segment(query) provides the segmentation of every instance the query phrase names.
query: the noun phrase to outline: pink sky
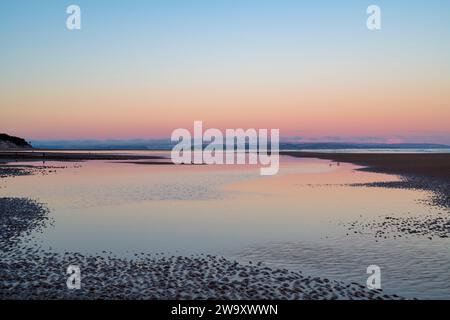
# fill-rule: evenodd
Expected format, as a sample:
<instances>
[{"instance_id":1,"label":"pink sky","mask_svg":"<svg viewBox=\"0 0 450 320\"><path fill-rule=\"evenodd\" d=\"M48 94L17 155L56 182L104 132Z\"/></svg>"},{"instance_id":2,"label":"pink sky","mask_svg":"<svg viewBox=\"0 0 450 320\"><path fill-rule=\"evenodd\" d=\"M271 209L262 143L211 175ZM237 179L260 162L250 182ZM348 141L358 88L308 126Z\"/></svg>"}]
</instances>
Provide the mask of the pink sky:
<instances>
[{"instance_id":1,"label":"pink sky","mask_svg":"<svg viewBox=\"0 0 450 320\"><path fill-rule=\"evenodd\" d=\"M388 16L381 30L373 32L365 28L366 8L357 1L342 1L325 5L292 1L268 1L265 7L257 1L235 2L219 1L188 4L181 2L143 2L138 5L119 2L108 15L97 1L83 1L83 10L89 13L81 31L68 31L63 24L65 12L51 2L32 4L29 10L23 10L24 3L8 3L0 31L3 41L0 67L0 131L29 139L101 139L168 138L175 128L191 128L194 120L202 120L206 128L233 128L280 129L281 136L314 141L343 140L385 142L423 142L450 143L450 46L448 41L450 34L450 12L442 2L408 3L408 11L400 2L384 3L383 10Z\"/></svg>"}]
</instances>

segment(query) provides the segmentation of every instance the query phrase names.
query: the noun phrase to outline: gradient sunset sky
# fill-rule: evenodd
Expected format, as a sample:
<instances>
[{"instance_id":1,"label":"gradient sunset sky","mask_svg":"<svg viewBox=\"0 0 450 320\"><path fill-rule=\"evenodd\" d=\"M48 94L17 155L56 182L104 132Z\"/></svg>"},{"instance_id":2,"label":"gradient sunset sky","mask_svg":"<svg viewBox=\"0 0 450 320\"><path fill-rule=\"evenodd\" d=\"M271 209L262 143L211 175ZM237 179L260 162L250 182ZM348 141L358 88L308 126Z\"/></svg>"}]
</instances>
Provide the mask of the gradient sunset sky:
<instances>
[{"instance_id":1,"label":"gradient sunset sky","mask_svg":"<svg viewBox=\"0 0 450 320\"><path fill-rule=\"evenodd\" d=\"M371 1L199 0L122 1L118 0L28 1L0 1L0 131L29 139L102 139L167 138L175 128L192 128L193 120L203 120L205 127L226 128L279 128L281 136L304 141L417 142L450 143L450 1ZM371 4L379 5L382 11L382 31L371 31L366 28L366 7ZM75 3L81 7L82 29L77 31L66 30L66 7Z\"/></svg>"}]
</instances>

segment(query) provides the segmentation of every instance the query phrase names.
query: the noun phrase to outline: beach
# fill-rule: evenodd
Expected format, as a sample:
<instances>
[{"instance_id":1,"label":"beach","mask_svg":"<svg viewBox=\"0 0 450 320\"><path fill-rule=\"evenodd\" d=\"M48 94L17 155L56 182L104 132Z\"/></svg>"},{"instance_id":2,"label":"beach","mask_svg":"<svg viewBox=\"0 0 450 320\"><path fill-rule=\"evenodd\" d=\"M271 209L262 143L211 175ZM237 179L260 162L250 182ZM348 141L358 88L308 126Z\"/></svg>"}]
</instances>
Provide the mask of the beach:
<instances>
[{"instance_id":1,"label":"beach","mask_svg":"<svg viewBox=\"0 0 450 320\"><path fill-rule=\"evenodd\" d=\"M23 161L62 161L66 162L71 161L105 160L129 160L127 161L136 160L162 160L167 158L159 156L145 155L146 156L129 154L124 150L122 154L104 152L86 151L81 151L77 150L73 151L38 150L24 151L20 150L0 151L0 162Z\"/></svg>"},{"instance_id":2,"label":"beach","mask_svg":"<svg viewBox=\"0 0 450 320\"><path fill-rule=\"evenodd\" d=\"M401 153L336 153L314 152L283 152L293 157L327 159L336 162L345 162L364 166L358 170L364 170L374 172L394 174L400 176L402 181L390 182L382 182L363 184L354 184L355 187L361 186L372 187L398 188L422 190L432 192L431 205L442 207L446 209L450 209L450 153L411 153L407 154ZM377 229L377 236L383 237L390 232L396 231L405 234L419 234L431 237L439 237L446 238L450 237L450 214L446 214L439 216L430 216L424 215L420 217L400 218L387 216L380 220L354 222L349 229L361 231L365 229Z\"/></svg>"},{"instance_id":3,"label":"beach","mask_svg":"<svg viewBox=\"0 0 450 320\"><path fill-rule=\"evenodd\" d=\"M244 264L221 257L208 255L159 257L154 255L138 254L132 259L117 258L108 251L96 256L66 252L62 254L46 252L39 249L21 248L18 244L18 238L49 223L45 206L27 199L0 198L0 248L3 257L0 263L0 299L163 299L192 300L217 299L221 300L274 299L306 299L401 299L396 295L388 295L379 290L370 290L358 283L345 283L324 278L307 276L284 269L273 269L262 264ZM66 290L66 271L63 266L78 265L83 271L83 286L81 290Z\"/></svg>"},{"instance_id":4,"label":"beach","mask_svg":"<svg viewBox=\"0 0 450 320\"><path fill-rule=\"evenodd\" d=\"M337 162L346 162L361 165L374 172L380 172L389 173L406 176L413 175L419 177L429 178L445 182L450 182L450 153L360 153L318 152L286 151L281 151L280 154L286 154L294 157L309 158L328 159Z\"/></svg>"},{"instance_id":5,"label":"beach","mask_svg":"<svg viewBox=\"0 0 450 320\"><path fill-rule=\"evenodd\" d=\"M23 246L22 239L31 234L42 231L53 223L46 205L38 201L25 198L1 197L0 202L2 236L0 246L6 258L1 261L0 276L1 281L0 298L6 299L218 299L401 299L400 295L369 289L360 283L340 281L317 275L303 274L301 270L295 271L283 268L275 268L258 261L243 262L213 254L174 255L137 253L131 258L122 257L107 251L97 254L88 254L68 251L64 252L53 252L38 246ZM433 192L438 200L430 205L441 205L448 208L448 174L436 175L449 167L448 155L365 155L289 153L290 157L323 158L339 162L349 162L364 166L360 169L399 175L404 180L393 182L380 182L372 187L394 188L417 188ZM151 164L155 160L167 161L165 157L142 155L124 155L89 152L58 152L46 154L23 152L0 154L0 175L2 179L30 175L40 176L66 170L65 162L98 160L125 161L128 165ZM383 218L381 225L375 219L371 225L362 220L349 226L349 230L360 232L366 228L377 230L376 235L381 237L390 230L411 235L420 234L446 238L449 233L448 215L418 221L415 217L404 221L396 217L389 219ZM71 291L65 287L66 272L65 266L71 264L81 265L83 272L83 290ZM48 160L50 164L31 166L26 163ZM367 184L353 183L352 188L371 187Z\"/></svg>"},{"instance_id":6,"label":"beach","mask_svg":"<svg viewBox=\"0 0 450 320\"><path fill-rule=\"evenodd\" d=\"M358 170L399 175L403 181L371 184L366 184L366 186L381 186L389 188L400 188L426 190L433 192L434 194L433 204L447 208L450 208L450 153L348 153L301 152L281 152L281 154L285 154L293 157L327 159L337 163L343 162L356 164L363 167Z\"/></svg>"}]
</instances>

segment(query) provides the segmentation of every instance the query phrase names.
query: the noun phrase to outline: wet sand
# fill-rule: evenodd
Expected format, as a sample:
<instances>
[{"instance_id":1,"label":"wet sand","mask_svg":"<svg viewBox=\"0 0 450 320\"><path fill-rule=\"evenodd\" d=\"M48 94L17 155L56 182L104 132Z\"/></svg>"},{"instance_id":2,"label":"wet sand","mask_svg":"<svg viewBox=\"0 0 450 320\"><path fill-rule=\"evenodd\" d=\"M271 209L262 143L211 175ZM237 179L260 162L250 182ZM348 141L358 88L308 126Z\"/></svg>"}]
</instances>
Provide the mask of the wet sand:
<instances>
[{"instance_id":1,"label":"wet sand","mask_svg":"<svg viewBox=\"0 0 450 320\"><path fill-rule=\"evenodd\" d=\"M176 299L181 300L202 299L217 299L221 300L234 299L368 299L402 299L396 295L387 295L381 290L370 290L360 284L350 283L303 275L300 271L291 271L284 269L273 269L261 263L256 264L252 263L244 264L221 257L209 255L173 256L137 254L132 259L118 258L108 251L97 255L86 255L71 252L59 253L42 250L39 246L31 247L22 245L20 239L36 229L41 229L50 222L47 217L48 210L43 205L28 199L0 198L0 252L2 256L0 263L0 299ZM82 278L82 285L80 290L69 290L66 285L67 277L66 271L69 264L80 267Z\"/></svg>"},{"instance_id":2,"label":"wet sand","mask_svg":"<svg viewBox=\"0 0 450 320\"><path fill-rule=\"evenodd\" d=\"M124 150L124 154L106 153L98 153L86 151L82 152L47 151L15 151L11 150L9 151L0 151L0 162L23 161L76 161L99 160L171 160L161 156L137 155L128 155ZM152 161L147 161L148 165Z\"/></svg>"},{"instance_id":3,"label":"wet sand","mask_svg":"<svg viewBox=\"0 0 450 320\"><path fill-rule=\"evenodd\" d=\"M203 300L207 299L228 300L246 300L250 299L265 300L269 299L286 300L302 300L343 299L347 300L388 299L402 299L398 296L384 294L382 290L370 290L357 283L348 283L316 277L307 276L284 269L272 269L261 264L243 264L220 257L207 255L189 256L154 257L142 254L133 259L124 259L106 255L88 256L75 253L58 254L49 252L43 253L29 252L25 255L20 255L0 262L0 299L112 299ZM80 290L69 290L66 286L67 277L66 268L70 265L80 266L82 277L82 285Z\"/></svg>"},{"instance_id":4,"label":"wet sand","mask_svg":"<svg viewBox=\"0 0 450 320\"><path fill-rule=\"evenodd\" d=\"M304 152L282 152L282 154L298 157L327 159L336 162L346 162L364 166L358 170L399 175L402 181L390 182L382 182L359 184L351 184L355 187L372 187L395 188L419 190L430 192L430 198L429 205L442 208L443 212L439 215L432 215L424 214L420 216L382 216L368 221L360 219L349 224L348 228L351 232L362 233L369 231L375 232L375 238L399 238L407 236L423 236L431 239L436 238L450 238L450 154L429 153L425 154L393 154L363 153L359 154Z\"/></svg>"},{"instance_id":5,"label":"wet sand","mask_svg":"<svg viewBox=\"0 0 450 320\"><path fill-rule=\"evenodd\" d=\"M32 230L40 229L49 224L48 210L44 205L32 200L24 198L0 198L0 251L13 251L20 240L21 237L29 235Z\"/></svg>"},{"instance_id":6,"label":"wet sand","mask_svg":"<svg viewBox=\"0 0 450 320\"><path fill-rule=\"evenodd\" d=\"M439 154L435 153L421 154L394 154L360 153L362 154L338 153L298 152L281 152L280 154L288 155L301 158L315 158L331 160L338 163L343 162L352 163L364 167L356 170L393 174L400 176L402 181L398 182L385 182L353 185L356 187L360 186L413 189L418 190L430 191L434 193L432 204L450 209L450 154Z\"/></svg>"},{"instance_id":7,"label":"wet sand","mask_svg":"<svg viewBox=\"0 0 450 320\"><path fill-rule=\"evenodd\" d=\"M381 291L368 289L361 284L340 282L319 277L305 276L302 272L283 269L272 269L260 263L243 264L221 257L206 255L168 257L143 254L137 254L134 259L119 258L108 252L97 255L82 255L74 252L56 253L36 247L22 246L21 241L33 230L39 230L49 223L45 206L35 201L19 198L0 198L0 248L3 258L0 262L0 299L211 299L397 299L401 297L386 294ZM345 154L289 153L294 156L319 158L342 162L350 162L365 166L362 170L391 173L401 175L405 181L378 183L372 187L418 188L435 192L439 197L448 196L448 162L450 155L411 155ZM362 231L367 228L380 230L376 236L385 237L398 232L414 235L435 235L446 238L450 231L449 214L436 217L411 218L404 220L393 217L384 217L372 223L360 221L349 227L353 230ZM66 267L71 264L79 264L83 273L83 285L81 290L68 290L66 286ZM7 176L38 173L40 169L33 169L26 166L2 165L0 169L0 175ZM55 157L77 161L77 159L90 160L84 155L62 154ZM139 159L118 159L116 155L101 154L102 160L143 160ZM23 155L24 159L33 160L37 159ZM367 184L354 187L371 187Z\"/></svg>"},{"instance_id":8,"label":"wet sand","mask_svg":"<svg viewBox=\"0 0 450 320\"><path fill-rule=\"evenodd\" d=\"M136 254L134 258L129 259L116 257L110 252L103 252L96 255L85 255L74 252L60 253L42 249L38 244L31 245L25 242L32 231L43 232L52 222L48 217L48 210L45 205L33 200L21 198L0 198L0 253L2 257L0 261L0 299L177 299L181 300L200 299L245 299L363 299L402 299L398 296L385 294L382 290L370 290L361 284L337 281L315 276L303 275L301 271L290 271L286 269L273 269L261 263L240 263L221 257L209 255L175 256ZM82 286L80 290L69 290L66 285L67 277L66 271L69 265L78 265L82 273ZM29 170L25 174L35 174L40 171ZM8 175L15 175L16 171L9 171Z\"/></svg>"},{"instance_id":9,"label":"wet sand","mask_svg":"<svg viewBox=\"0 0 450 320\"><path fill-rule=\"evenodd\" d=\"M326 159L338 162L345 162L365 166L369 170L374 172L387 173L409 176L412 175L441 181L450 182L450 153L411 153L409 154L403 153L337 153L282 151L280 154L303 158L311 158Z\"/></svg>"}]
</instances>

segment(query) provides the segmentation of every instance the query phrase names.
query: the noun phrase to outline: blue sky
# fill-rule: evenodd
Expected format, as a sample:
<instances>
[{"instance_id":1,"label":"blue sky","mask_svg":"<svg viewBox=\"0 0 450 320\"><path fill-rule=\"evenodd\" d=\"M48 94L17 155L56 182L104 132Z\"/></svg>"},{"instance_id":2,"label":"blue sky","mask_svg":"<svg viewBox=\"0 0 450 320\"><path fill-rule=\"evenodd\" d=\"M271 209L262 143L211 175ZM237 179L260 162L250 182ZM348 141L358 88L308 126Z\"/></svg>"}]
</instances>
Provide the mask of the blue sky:
<instances>
[{"instance_id":1,"label":"blue sky","mask_svg":"<svg viewBox=\"0 0 450 320\"><path fill-rule=\"evenodd\" d=\"M431 101L429 125L419 128L414 122L409 129L405 123L397 133L390 123L390 135L406 135L405 130L424 131L447 135L445 118L450 112L448 95L437 96L450 85L450 1L370 1L214 0L121 1L117 0L45 1L0 1L0 40L2 44L0 91L9 107L3 117L2 127L33 137L78 137L74 126L70 132L58 127L58 132L50 134L37 125L33 127L24 121L14 128L4 122L12 123L28 109L41 111L35 115L50 118L62 108L61 100L71 99L73 91L87 97L67 107L65 116L76 118L75 108L92 117L91 109L97 100L88 98L95 90L109 96L123 90L123 94L114 100L127 102L127 95L138 95L155 90L159 92L176 91L193 111L193 116L206 114L206 120L216 121L206 110L194 107L200 101L191 99L184 90L194 92L203 88L211 92L221 91L238 95L247 86L254 91L277 87L287 88L280 94L299 105L299 114L291 113L292 106L280 107L287 115L300 117L314 108L326 110L326 106L313 104L325 94L340 108L348 102L339 100L344 95L348 96L353 92L362 96L372 87L380 87L388 96L390 88L396 89L403 98L409 91L422 93L415 100ZM164 136L173 126L163 113L164 106L155 106L160 121L167 124L154 132L119 130L112 119L110 128L105 124L104 135L91 131L95 138L145 137ZM82 30L70 32L65 27L66 7L71 4L80 5L82 14ZM382 31L372 32L366 29L366 7L371 4L379 5L382 11ZM309 130L311 135L362 135L364 130L346 133L344 121L334 132ZM279 118L273 125L285 126L287 135L294 135L294 126L286 119ZM182 115L183 107L165 98L164 102ZM379 121L387 121L389 106L384 100L379 111L386 116ZM264 126L273 115L268 111L256 124ZM410 100L401 98L399 104L405 109ZM370 136L381 134L374 128L365 133ZM313 91L318 91L316 97L300 98ZM414 105L415 120L423 116ZM356 113L344 108L344 115L350 117ZM330 90L341 86L343 91L335 93ZM365 120L362 115L357 118L362 127ZM135 126L136 121L131 118L129 126ZM318 116L311 116L310 121L317 121ZM298 131L307 125L300 122ZM206 97L204 101L214 101L213 97ZM302 88L301 92L296 96L296 88ZM229 106L231 114L238 111ZM157 104L150 98L145 102ZM142 107L134 107L146 114ZM270 101L269 97L260 100Z\"/></svg>"}]
</instances>

